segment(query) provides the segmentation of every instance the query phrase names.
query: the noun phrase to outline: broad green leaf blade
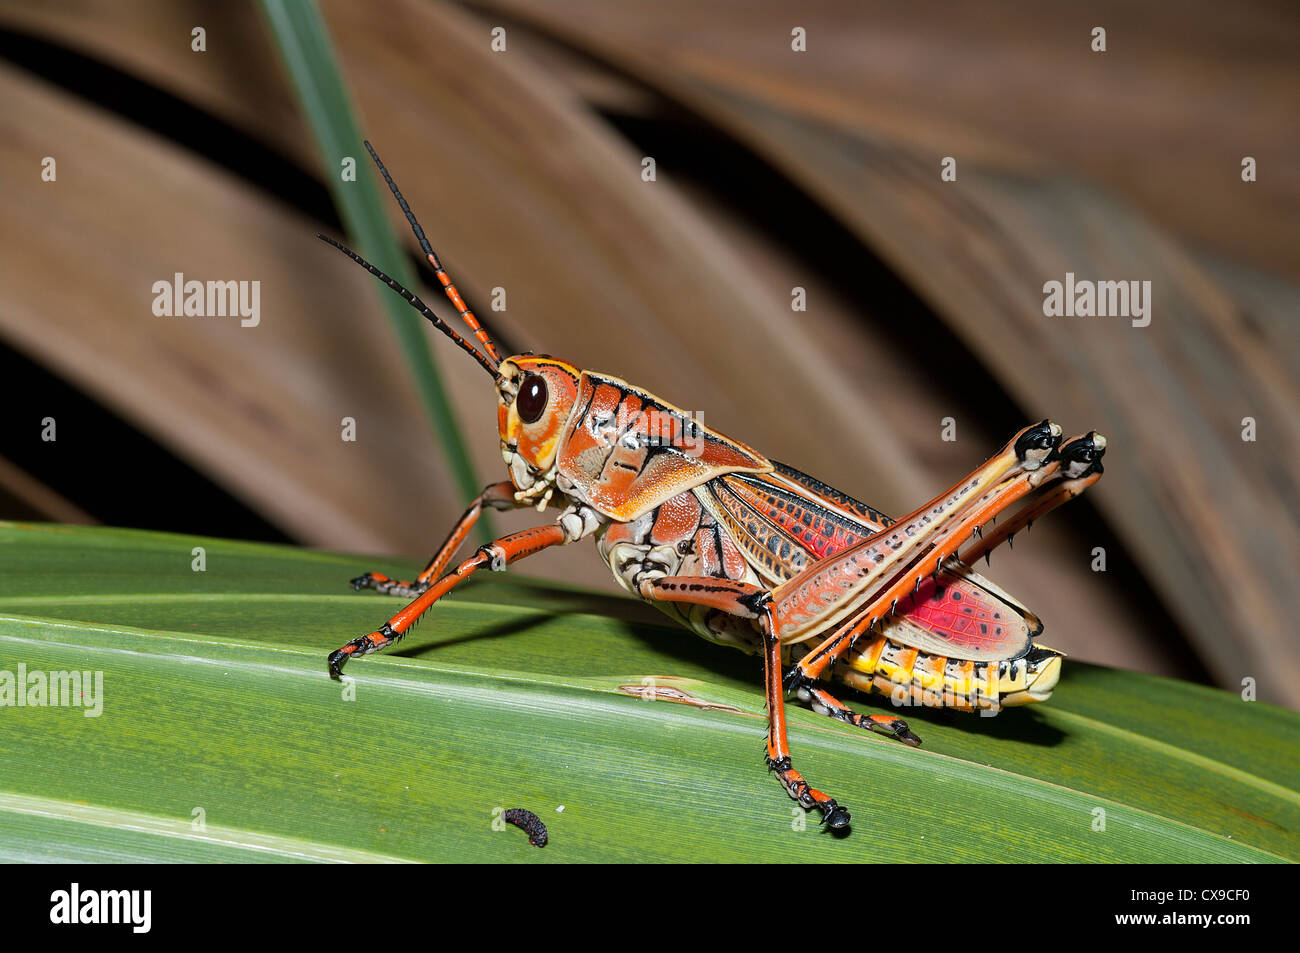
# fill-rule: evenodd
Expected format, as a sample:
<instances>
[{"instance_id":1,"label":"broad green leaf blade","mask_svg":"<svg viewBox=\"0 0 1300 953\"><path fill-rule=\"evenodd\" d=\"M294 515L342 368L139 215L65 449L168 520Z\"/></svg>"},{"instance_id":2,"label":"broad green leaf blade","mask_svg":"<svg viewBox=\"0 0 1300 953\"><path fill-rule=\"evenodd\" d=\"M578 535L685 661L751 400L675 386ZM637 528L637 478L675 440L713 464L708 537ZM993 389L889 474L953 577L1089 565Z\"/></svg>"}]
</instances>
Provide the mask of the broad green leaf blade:
<instances>
[{"instance_id":1,"label":"broad green leaf blade","mask_svg":"<svg viewBox=\"0 0 1300 953\"><path fill-rule=\"evenodd\" d=\"M401 602L347 589L347 579L366 569L409 574L409 565L260 545L144 532L0 523L0 672L79 670L103 673L102 712L93 718L77 707L0 706L0 859L631 861L1043 861L1250 862L1300 859L1300 798L1294 752L1300 742L1300 716L1198 686L1071 663L1052 702L986 719L954 712L903 712L926 743L914 750L788 705L795 763L813 783L851 807L854 832L835 838L799 812L762 765L763 705L757 660L702 642L636 602L500 576L469 583L392 652L351 663L355 701L325 675L325 654L386 618ZM551 844L539 851L517 829L494 830L493 810L512 807L533 809L550 827ZM206 572L190 571L195 546L204 548Z\"/></svg>"},{"instance_id":2,"label":"broad green leaf blade","mask_svg":"<svg viewBox=\"0 0 1300 953\"><path fill-rule=\"evenodd\" d=\"M321 152L325 180L347 230L360 250L372 263L409 289L416 289L415 277L390 229L381 195L369 170L370 165L326 27L314 0L262 0L262 5ZM477 478L464 439L424 336L423 318L392 292L377 283L376 288L392 324L461 495L468 501L479 493L484 482ZM340 164L346 156L357 160L356 181L342 181ZM337 267L356 267L322 244L322 261L329 261L326 252L335 257ZM484 539L490 539L490 518L477 529Z\"/></svg>"}]
</instances>

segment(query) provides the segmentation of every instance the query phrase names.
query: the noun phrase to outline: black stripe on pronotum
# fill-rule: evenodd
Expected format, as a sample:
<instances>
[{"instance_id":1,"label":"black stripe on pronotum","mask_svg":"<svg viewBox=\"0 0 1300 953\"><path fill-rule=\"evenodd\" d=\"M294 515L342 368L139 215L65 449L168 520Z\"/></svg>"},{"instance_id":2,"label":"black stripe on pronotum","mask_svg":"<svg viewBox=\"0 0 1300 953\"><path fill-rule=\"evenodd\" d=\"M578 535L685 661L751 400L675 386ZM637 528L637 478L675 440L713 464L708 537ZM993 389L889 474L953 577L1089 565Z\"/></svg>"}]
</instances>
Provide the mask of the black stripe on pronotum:
<instances>
[{"instance_id":1,"label":"black stripe on pronotum","mask_svg":"<svg viewBox=\"0 0 1300 953\"><path fill-rule=\"evenodd\" d=\"M544 847L549 839L546 827L537 815L525 809L509 809L504 811L502 816L505 821L519 827L528 834L530 844L539 847Z\"/></svg>"}]
</instances>

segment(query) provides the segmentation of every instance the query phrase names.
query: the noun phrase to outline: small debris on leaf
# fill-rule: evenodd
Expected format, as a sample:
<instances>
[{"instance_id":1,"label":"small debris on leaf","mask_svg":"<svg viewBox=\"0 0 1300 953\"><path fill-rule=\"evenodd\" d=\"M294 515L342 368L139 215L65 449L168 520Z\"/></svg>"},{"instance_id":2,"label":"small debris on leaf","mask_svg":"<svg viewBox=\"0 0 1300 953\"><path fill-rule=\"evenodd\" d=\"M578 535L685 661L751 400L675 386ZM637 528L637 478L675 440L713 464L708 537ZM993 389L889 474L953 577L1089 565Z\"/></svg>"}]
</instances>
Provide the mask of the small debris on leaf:
<instances>
[{"instance_id":1,"label":"small debris on leaf","mask_svg":"<svg viewBox=\"0 0 1300 953\"><path fill-rule=\"evenodd\" d=\"M528 834L530 844L539 847L544 847L549 839L546 827L537 815L525 809L507 809L502 815L503 819L508 823L518 826Z\"/></svg>"}]
</instances>

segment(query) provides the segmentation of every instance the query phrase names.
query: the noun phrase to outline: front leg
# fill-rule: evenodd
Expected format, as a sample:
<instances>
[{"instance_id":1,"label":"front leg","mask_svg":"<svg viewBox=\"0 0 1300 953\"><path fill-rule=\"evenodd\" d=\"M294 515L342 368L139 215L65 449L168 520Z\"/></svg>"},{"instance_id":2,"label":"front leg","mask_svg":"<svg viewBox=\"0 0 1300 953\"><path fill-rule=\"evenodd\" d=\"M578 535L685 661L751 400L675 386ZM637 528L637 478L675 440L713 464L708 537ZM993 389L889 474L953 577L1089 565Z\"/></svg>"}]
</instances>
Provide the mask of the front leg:
<instances>
[{"instance_id":1,"label":"front leg","mask_svg":"<svg viewBox=\"0 0 1300 953\"><path fill-rule=\"evenodd\" d=\"M445 572L446 568L478 521L485 506L499 510L511 509L520 505L514 485L509 480L487 486L459 519L444 542L414 581L396 580L379 573L369 572L350 580L354 589L372 588L382 594L414 598L422 593Z\"/></svg>"},{"instance_id":2,"label":"front leg","mask_svg":"<svg viewBox=\"0 0 1300 953\"><path fill-rule=\"evenodd\" d=\"M376 652L400 640L423 614L436 602L484 565L495 571L504 571L508 564L547 548L568 542L578 535L569 533L561 524L533 528L505 536L479 548L474 555L462 562L456 569L425 589L415 600L391 618L378 630L353 640L331 653L328 660L329 671L332 678L339 678L345 663L352 657Z\"/></svg>"},{"instance_id":3,"label":"front leg","mask_svg":"<svg viewBox=\"0 0 1300 953\"><path fill-rule=\"evenodd\" d=\"M668 576L640 580L637 585L638 592L646 599L704 605L753 622L762 636L765 692L769 721L766 747L767 763L770 770L774 771L789 795L807 810L818 809L824 822L832 829L846 828L850 821L850 813L829 796L811 786L792 766L784 713L784 693L782 685L781 638L770 610L771 592L743 582L706 576Z\"/></svg>"}]
</instances>

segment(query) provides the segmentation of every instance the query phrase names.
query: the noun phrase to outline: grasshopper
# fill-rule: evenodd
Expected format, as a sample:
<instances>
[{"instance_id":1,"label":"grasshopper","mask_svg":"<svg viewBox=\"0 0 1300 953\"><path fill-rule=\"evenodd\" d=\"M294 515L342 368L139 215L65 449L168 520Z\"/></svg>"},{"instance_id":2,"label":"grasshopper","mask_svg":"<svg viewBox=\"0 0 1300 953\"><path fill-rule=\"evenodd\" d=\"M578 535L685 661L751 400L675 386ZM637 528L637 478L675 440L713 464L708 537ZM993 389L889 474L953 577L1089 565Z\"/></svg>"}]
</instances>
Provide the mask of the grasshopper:
<instances>
[{"instance_id":1,"label":"grasshopper","mask_svg":"<svg viewBox=\"0 0 1300 953\"><path fill-rule=\"evenodd\" d=\"M1061 428L1048 420L1022 428L999 452L938 496L897 520L700 422L643 388L555 357L526 353L505 358L461 297L387 169L368 141L365 146L400 207L445 293L479 346L457 333L411 292L342 244L319 235L390 287L485 369L496 391L500 448L511 479L485 487L414 581L395 580L374 572L352 579L352 586L414 600L378 629L348 642L328 657L329 673L338 679L347 660L394 645L439 600L483 567L496 572L536 552L591 537L620 586L708 640L762 656L768 721L765 759L790 796L834 830L849 826L850 811L807 782L791 763L784 711L787 692L822 714L914 746L921 742L904 720L889 714L858 714L828 692L826 682L889 696L898 705L937 706L984 712L1046 700L1057 683L1063 654L1035 641L1044 626L1030 610L970 567L1017 532L1099 480L1106 440L1094 431L1063 441ZM559 509L555 521L498 538L447 570L484 509ZM982 530L1009 509L1011 516L987 534Z\"/></svg>"}]
</instances>

